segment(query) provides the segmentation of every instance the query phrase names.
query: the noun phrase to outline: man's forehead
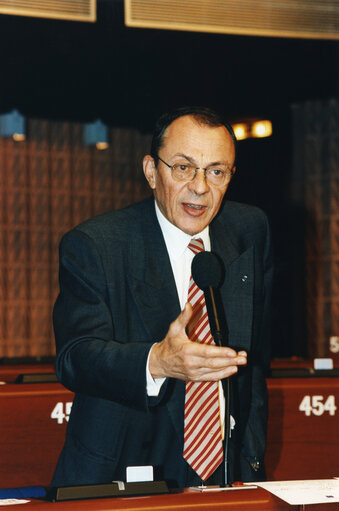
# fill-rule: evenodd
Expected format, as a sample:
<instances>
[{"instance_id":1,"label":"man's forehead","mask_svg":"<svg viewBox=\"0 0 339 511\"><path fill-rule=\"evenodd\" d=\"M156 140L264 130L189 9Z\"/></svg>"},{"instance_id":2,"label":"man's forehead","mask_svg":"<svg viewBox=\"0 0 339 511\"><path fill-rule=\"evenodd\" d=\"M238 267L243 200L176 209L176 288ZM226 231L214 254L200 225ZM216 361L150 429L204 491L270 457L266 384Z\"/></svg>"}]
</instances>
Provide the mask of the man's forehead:
<instances>
[{"instance_id":1,"label":"man's forehead","mask_svg":"<svg viewBox=\"0 0 339 511\"><path fill-rule=\"evenodd\" d=\"M222 124L217 126L213 126L209 124L202 119L198 117L194 117L193 115L184 115L180 117L171 122L164 132L163 137L163 142L167 139L177 135L181 132L184 133L188 133L192 131L198 132L203 131L208 133L210 131L212 132L216 130L220 131L224 133L226 139L231 138L231 136L228 131L226 127Z\"/></svg>"},{"instance_id":2,"label":"man's forehead","mask_svg":"<svg viewBox=\"0 0 339 511\"><path fill-rule=\"evenodd\" d=\"M168 125L164 133L164 134L172 132L178 129L192 129L193 126L196 126L209 128L213 127L206 122L202 119L197 116L191 115L182 115L178 117Z\"/></svg>"},{"instance_id":3,"label":"man's forehead","mask_svg":"<svg viewBox=\"0 0 339 511\"><path fill-rule=\"evenodd\" d=\"M210 148L223 149L231 152L235 154L235 147L231 136L227 129L224 125L212 126L191 115L185 115L176 119L168 126L163 135L161 147L166 148L164 147L178 148L179 151L192 144L197 147L202 148L207 144Z\"/></svg>"}]
</instances>

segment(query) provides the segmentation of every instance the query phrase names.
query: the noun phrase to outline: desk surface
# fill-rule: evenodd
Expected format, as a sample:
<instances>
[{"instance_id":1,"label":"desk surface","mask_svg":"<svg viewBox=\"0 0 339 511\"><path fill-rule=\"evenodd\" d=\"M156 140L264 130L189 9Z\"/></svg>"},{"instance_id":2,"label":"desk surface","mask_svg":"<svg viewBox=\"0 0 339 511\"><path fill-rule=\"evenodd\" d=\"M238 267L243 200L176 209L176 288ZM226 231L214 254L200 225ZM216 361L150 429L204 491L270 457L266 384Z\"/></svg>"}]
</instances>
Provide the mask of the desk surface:
<instances>
[{"instance_id":1,"label":"desk surface","mask_svg":"<svg viewBox=\"0 0 339 511\"><path fill-rule=\"evenodd\" d=\"M261 488L256 489L238 490L230 490L214 493L203 493L192 490L186 490L180 493L165 495L158 495L138 497L118 498L113 499L109 498L75 501L71 501L54 503L36 500L33 500L25 505L22 509L32 511L74 511L82 510L91 511L134 511L187 511L191 510L198 511L220 510L257 511L296 511L298 506L291 506ZM10 509L18 509L19 505L13 505Z\"/></svg>"},{"instance_id":2,"label":"desk surface","mask_svg":"<svg viewBox=\"0 0 339 511\"><path fill-rule=\"evenodd\" d=\"M19 375L30 374L51 374L55 373L55 369L54 364L50 363L46 364L26 364L0 365L0 381L8 383L15 383Z\"/></svg>"}]
</instances>

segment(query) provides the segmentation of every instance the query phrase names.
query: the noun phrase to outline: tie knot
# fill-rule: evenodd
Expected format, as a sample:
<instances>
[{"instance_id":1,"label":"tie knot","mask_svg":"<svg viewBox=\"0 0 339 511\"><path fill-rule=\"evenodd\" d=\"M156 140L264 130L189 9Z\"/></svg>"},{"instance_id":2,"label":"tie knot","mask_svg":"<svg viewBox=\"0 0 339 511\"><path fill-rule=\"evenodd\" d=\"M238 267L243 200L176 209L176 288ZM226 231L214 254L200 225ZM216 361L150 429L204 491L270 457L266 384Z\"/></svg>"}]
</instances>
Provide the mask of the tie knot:
<instances>
[{"instance_id":1,"label":"tie knot","mask_svg":"<svg viewBox=\"0 0 339 511\"><path fill-rule=\"evenodd\" d=\"M190 244L189 242L188 248L195 254L204 251L204 244L202 240L203 239L197 238L199 239L191 239Z\"/></svg>"}]
</instances>

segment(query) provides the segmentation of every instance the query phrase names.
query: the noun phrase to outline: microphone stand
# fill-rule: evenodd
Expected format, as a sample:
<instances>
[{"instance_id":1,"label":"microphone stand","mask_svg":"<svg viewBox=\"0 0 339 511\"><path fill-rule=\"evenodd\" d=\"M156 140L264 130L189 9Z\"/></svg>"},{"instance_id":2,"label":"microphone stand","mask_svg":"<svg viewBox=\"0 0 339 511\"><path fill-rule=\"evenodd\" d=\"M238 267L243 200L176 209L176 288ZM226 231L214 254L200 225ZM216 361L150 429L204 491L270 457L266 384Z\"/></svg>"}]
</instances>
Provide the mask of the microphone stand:
<instances>
[{"instance_id":1,"label":"microphone stand","mask_svg":"<svg viewBox=\"0 0 339 511\"><path fill-rule=\"evenodd\" d=\"M223 487L229 487L232 485L229 481L228 464L229 443L230 435L230 377L226 378L224 393L225 391L225 412L224 445L224 482ZM210 293L205 293L205 302L207 298L206 295L207 294L213 311L213 315L215 322L215 327L213 336L216 344L221 347L224 346L218 316L213 287L209 286L209 292Z\"/></svg>"}]
</instances>

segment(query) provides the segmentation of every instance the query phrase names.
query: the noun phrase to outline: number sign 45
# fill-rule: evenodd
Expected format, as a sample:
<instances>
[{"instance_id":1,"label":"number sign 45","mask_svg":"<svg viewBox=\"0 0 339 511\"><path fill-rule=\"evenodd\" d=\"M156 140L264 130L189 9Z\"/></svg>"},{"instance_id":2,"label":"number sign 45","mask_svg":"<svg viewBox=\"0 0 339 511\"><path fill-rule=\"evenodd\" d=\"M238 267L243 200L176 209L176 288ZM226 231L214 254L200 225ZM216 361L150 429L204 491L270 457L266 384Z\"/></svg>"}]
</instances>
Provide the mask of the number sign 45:
<instances>
[{"instance_id":1,"label":"number sign 45","mask_svg":"<svg viewBox=\"0 0 339 511\"><path fill-rule=\"evenodd\" d=\"M303 398L299 406L299 411L304 412L306 416L314 415L319 416L323 415L326 411L329 415L334 416L336 412L337 408L335 404L335 396L333 395L328 396L326 400L325 400L324 396L319 395L315 395L311 396L306 394Z\"/></svg>"},{"instance_id":2,"label":"number sign 45","mask_svg":"<svg viewBox=\"0 0 339 511\"><path fill-rule=\"evenodd\" d=\"M58 402L53 409L50 415L51 419L56 419L58 424L62 424L65 420L68 422L72 406L72 402L68 402L64 403L62 402Z\"/></svg>"}]
</instances>

